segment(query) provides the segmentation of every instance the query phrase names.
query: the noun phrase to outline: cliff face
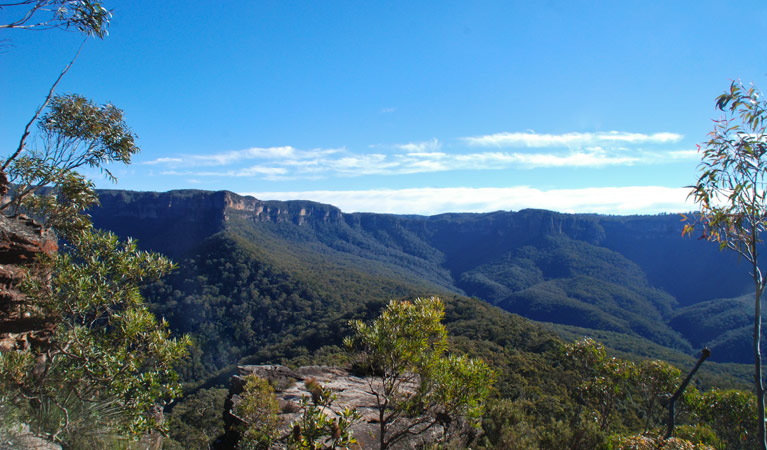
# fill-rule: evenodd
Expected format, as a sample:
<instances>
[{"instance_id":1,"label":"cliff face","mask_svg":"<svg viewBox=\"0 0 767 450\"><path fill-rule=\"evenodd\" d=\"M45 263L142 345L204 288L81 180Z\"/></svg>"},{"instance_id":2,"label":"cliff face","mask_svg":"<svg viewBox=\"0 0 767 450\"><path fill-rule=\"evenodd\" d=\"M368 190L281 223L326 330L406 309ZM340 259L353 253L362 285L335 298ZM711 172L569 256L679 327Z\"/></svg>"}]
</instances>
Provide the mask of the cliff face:
<instances>
[{"instance_id":1,"label":"cliff face","mask_svg":"<svg viewBox=\"0 0 767 450\"><path fill-rule=\"evenodd\" d=\"M24 350L30 347L45 345L55 326L51 318L44 316L39 308L28 300L19 290L19 285L29 276L29 270L38 255L42 253L53 253L58 249L54 236L29 219L22 216L11 218L0 215L0 351Z\"/></svg>"},{"instance_id":2,"label":"cliff face","mask_svg":"<svg viewBox=\"0 0 767 450\"><path fill-rule=\"evenodd\" d=\"M135 237L142 247L163 253L172 257L180 257L207 237L224 230L227 222L233 219L244 219L251 222L290 223L302 226L306 223L340 221L343 213L337 208L312 202L290 202L262 201L252 197L242 196L226 191L215 192L191 190L179 190L160 193L156 192L136 192L101 189L98 193L101 206L90 211L94 224L98 227L112 231L122 237Z\"/></svg>"},{"instance_id":3,"label":"cliff face","mask_svg":"<svg viewBox=\"0 0 767 450\"><path fill-rule=\"evenodd\" d=\"M263 201L250 197L242 196L229 192L224 192L224 216L225 220L235 216L239 216L255 222L292 223L298 225L303 225L309 223L326 223L342 221L343 215L338 208L328 205L307 201L292 201L288 202L274 201Z\"/></svg>"}]
</instances>

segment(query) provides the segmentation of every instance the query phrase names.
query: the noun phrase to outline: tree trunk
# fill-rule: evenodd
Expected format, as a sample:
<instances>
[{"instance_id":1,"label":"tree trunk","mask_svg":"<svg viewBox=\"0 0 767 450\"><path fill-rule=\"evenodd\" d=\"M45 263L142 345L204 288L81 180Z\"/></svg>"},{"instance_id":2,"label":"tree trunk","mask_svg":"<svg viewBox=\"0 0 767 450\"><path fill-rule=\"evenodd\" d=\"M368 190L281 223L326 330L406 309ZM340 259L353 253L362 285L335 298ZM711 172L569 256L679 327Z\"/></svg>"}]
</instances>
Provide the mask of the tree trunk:
<instances>
[{"instance_id":1,"label":"tree trunk","mask_svg":"<svg viewBox=\"0 0 767 450\"><path fill-rule=\"evenodd\" d=\"M378 406L379 410L379 428L380 432L379 439L379 446L380 450L386 450L388 447L388 443L386 440L387 423L386 420L386 411L388 404L388 397L385 397L384 403L381 406L380 401Z\"/></svg>"},{"instance_id":2,"label":"tree trunk","mask_svg":"<svg viewBox=\"0 0 767 450\"><path fill-rule=\"evenodd\" d=\"M761 450L767 450L767 437L765 433L765 392L762 375L762 367L760 343L761 333L761 297L764 286L760 278L755 277L755 313L753 342L755 362L755 382L758 411L758 437ZM755 276L758 269L755 267Z\"/></svg>"}]
</instances>

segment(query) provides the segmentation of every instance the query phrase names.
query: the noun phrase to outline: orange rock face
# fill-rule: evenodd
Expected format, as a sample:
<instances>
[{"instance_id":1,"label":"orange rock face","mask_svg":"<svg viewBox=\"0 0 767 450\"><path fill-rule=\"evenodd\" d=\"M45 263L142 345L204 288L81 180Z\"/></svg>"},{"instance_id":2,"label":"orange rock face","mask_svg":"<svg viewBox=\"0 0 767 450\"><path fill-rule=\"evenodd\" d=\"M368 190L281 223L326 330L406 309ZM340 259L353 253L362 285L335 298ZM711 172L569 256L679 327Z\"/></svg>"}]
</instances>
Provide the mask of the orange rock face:
<instances>
[{"instance_id":1,"label":"orange rock face","mask_svg":"<svg viewBox=\"0 0 767 450\"><path fill-rule=\"evenodd\" d=\"M39 307L31 302L19 289L20 283L28 277L30 268L39 254L56 252L58 248L55 236L30 219L22 215L10 218L0 215L0 351L24 350L30 347L45 345L56 325L49 317L45 317Z\"/></svg>"}]
</instances>

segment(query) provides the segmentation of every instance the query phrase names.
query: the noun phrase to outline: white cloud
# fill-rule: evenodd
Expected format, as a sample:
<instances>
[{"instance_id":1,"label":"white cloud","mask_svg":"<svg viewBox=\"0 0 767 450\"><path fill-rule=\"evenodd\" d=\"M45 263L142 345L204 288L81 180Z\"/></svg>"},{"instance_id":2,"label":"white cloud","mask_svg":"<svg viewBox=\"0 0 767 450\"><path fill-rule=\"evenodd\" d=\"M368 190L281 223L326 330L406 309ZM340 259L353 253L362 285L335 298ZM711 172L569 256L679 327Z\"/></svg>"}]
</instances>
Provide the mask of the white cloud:
<instances>
[{"instance_id":1,"label":"white cloud","mask_svg":"<svg viewBox=\"0 0 767 450\"><path fill-rule=\"evenodd\" d=\"M370 175L394 176L408 174L470 170L474 171L516 169L575 168L598 168L647 164L659 164L697 158L697 152L690 150L669 150L654 148L637 148L637 144L654 144L672 142L681 139L681 135L670 133L641 134L614 131L598 133L568 133L559 135L527 133L503 133L475 138L466 138L470 145L456 148L453 144L448 151L438 139L394 145L373 145L368 152L353 152L343 148L301 150L290 146L268 147L255 147L243 150L200 155L156 159L145 164L166 166L165 175L209 176L247 176L265 179L316 179L336 176L351 177ZM471 145L488 146L525 146L526 150L504 151L472 150ZM209 168L205 171L193 172L193 168ZM566 146L567 148L542 148L547 147Z\"/></svg>"},{"instance_id":2,"label":"white cloud","mask_svg":"<svg viewBox=\"0 0 767 450\"><path fill-rule=\"evenodd\" d=\"M520 166L526 168L580 167L600 167L620 165L631 165L642 161L639 157L609 155L604 152L587 152L580 151L565 154L559 153L478 153L455 156L458 167L476 169L505 168L512 166Z\"/></svg>"},{"instance_id":3,"label":"white cloud","mask_svg":"<svg viewBox=\"0 0 767 450\"><path fill-rule=\"evenodd\" d=\"M403 150L410 153L416 153L435 152L441 149L442 145L440 141L435 138L428 141L418 142L411 142L407 144L401 144L393 146L398 149Z\"/></svg>"},{"instance_id":4,"label":"white cloud","mask_svg":"<svg viewBox=\"0 0 767 450\"><path fill-rule=\"evenodd\" d=\"M242 150L214 153L206 155L187 155L180 157L160 158L143 163L150 165L162 164L171 167L203 167L232 165L249 160L277 160L282 162L311 160L313 158L326 158L335 154L344 152L344 149L324 149L298 150L291 146L281 146L277 147L254 147Z\"/></svg>"},{"instance_id":5,"label":"white cloud","mask_svg":"<svg viewBox=\"0 0 767 450\"><path fill-rule=\"evenodd\" d=\"M297 150L290 146L283 146L281 147L272 147L264 148L256 147L243 150L220 153L208 155L197 155L189 156L185 161L188 165L197 166L203 166L207 165L216 166L232 164L243 160L258 159L290 158L294 156Z\"/></svg>"},{"instance_id":6,"label":"white cloud","mask_svg":"<svg viewBox=\"0 0 767 450\"><path fill-rule=\"evenodd\" d=\"M263 164L225 170L192 171L166 170L163 175L205 176L246 176L259 177L279 175L293 179L340 176L353 177L368 175L378 175L391 176L407 174L469 170L475 171L517 169L574 168L598 168L647 164L659 164L697 158L697 152L685 150L663 151L629 151L625 150L609 151L599 147L591 147L587 149L561 152L478 152L473 153L417 152L390 155L382 153L353 154L348 152L341 153L331 152L313 153L311 158L301 159L265 159Z\"/></svg>"},{"instance_id":7,"label":"white cloud","mask_svg":"<svg viewBox=\"0 0 767 450\"><path fill-rule=\"evenodd\" d=\"M505 132L481 136L460 138L470 146L515 147L577 147L597 145L604 143L645 144L666 144L680 141L684 136L674 133L664 132L649 134L609 131L610 132L587 133L576 132L560 134L540 134L533 132L524 133L520 132Z\"/></svg>"},{"instance_id":8,"label":"white cloud","mask_svg":"<svg viewBox=\"0 0 767 450\"><path fill-rule=\"evenodd\" d=\"M537 208L565 212L613 214L647 214L665 212L682 212L694 209L686 200L689 189L655 186L611 187L543 190L525 186L502 188L428 188L332 191L259 192L243 193L264 200L285 200L300 199L332 204L347 212L368 212L430 215L448 212L487 212L499 210L518 210L526 208Z\"/></svg>"},{"instance_id":9,"label":"white cloud","mask_svg":"<svg viewBox=\"0 0 767 450\"><path fill-rule=\"evenodd\" d=\"M678 150L674 151L668 152L668 156L673 159L700 159L700 153L696 150Z\"/></svg>"},{"instance_id":10,"label":"white cloud","mask_svg":"<svg viewBox=\"0 0 767 450\"><path fill-rule=\"evenodd\" d=\"M263 175L284 175L287 173L287 169L280 167L273 167L255 166L246 168L236 171L235 176L242 177L246 176Z\"/></svg>"},{"instance_id":11,"label":"white cloud","mask_svg":"<svg viewBox=\"0 0 767 450\"><path fill-rule=\"evenodd\" d=\"M142 162L139 164L147 165L170 164L175 163L179 163L183 162L183 158L167 157L162 157L154 160Z\"/></svg>"}]
</instances>

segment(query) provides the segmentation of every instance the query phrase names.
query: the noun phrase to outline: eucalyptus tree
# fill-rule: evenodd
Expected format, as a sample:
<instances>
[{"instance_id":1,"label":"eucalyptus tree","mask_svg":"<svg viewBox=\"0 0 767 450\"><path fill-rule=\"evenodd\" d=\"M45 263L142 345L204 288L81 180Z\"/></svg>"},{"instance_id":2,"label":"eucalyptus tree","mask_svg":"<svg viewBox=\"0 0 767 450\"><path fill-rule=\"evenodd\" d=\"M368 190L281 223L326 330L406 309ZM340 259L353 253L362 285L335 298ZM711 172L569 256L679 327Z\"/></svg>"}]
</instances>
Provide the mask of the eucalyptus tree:
<instances>
[{"instance_id":1,"label":"eucalyptus tree","mask_svg":"<svg viewBox=\"0 0 767 450\"><path fill-rule=\"evenodd\" d=\"M115 179L106 165L110 163L129 163L132 155L139 151L133 133L124 121L122 111L110 104L98 105L78 95L53 96L46 112L39 118L33 146L12 152L3 162L7 194L0 207L0 213L7 216L21 212L31 215L47 228L53 230L65 245L59 253L41 256L19 287L26 294L30 312L56 325L46 343L0 354L0 398L21 406L23 419L32 424L35 431L66 444L93 430L99 435L136 436L163 425L151 411L165 400L180 394L180 385L173 367L184 355L190 340L171 337L164 322L155 318L140 295L140 285L157 279L172 269L172 263L162 256L138 250L134 241L120 242L114 235L93 229L86 210L98 203L93 183L76 170L84 166L101 170L109 179Z\"/></svg>"},{"instance_id":2,"label":"eucalyptus tree","mask_svg":"<svg viewBox=\"0 0 767 450\"><path fill-rule=\"evenodd\" d=\"M108 435L135 437L163 425L155 409L182 389L173 365L185 356L189 338L171 338L165 322L154 317L140 294L141 285L165 275L173 264L161 255L140 251L134 241L121 242L113 234L94 230L86 211L98 202L93 182L77 171L84 167L96 169L114 182L109 163L129 163L132 155L139 151L133 131L126 125L122 110L110 104L99 105L77 94L55 95L56 86L72 65L74 58L61 72L23 130L18 145L0 160L0 214L7 217L22 213L31 215L64 243L60 252L44 255L14 283L26 296L24 313L43 317L54 326L45 342L0 353L0 406L11 404L19 409L18 417L38 433L71 447L96 445L96 440ZM0 29L44 30L53 28L74 30L88 36L104 37L111 15L100 3L90 0L24 0L0 4L3 17L14 17L1 25Z\"/></svg>"},{"instance_id":3,"label":"eucalyptus tree","mask_svg":"<svg viewBox=\"0 0 767 450\"><path fill-rule=\"evenodd\" d=\"M368 379L369 388L376 400L379 417L379 445L382 450L389 448L402 441L422 436L441 425L443 432L442 441L462 440L473 425L478 428L493 379L493 372L482 360L468 358L462 355L445 355L448 345L446 329L441 322L444 315L444 305L438 298L432 297L406 301L391 301L381 315L370 324L352 320L354 335L345 340L346 346L355 352L358 364L372 374Z\"/></svg>"},{"instance_id":4,"label":"eucalyptus tree","mask_svg":"<svg viewBox=\"0 0 767 450\"><path fill-rule=\"evenodd\" d=\"M103 6L103 2L90 0L18 0L11 2L0 2L0 11L6 19L4 23L0 23L0 29L41 30L58 28L56 29L73 30L84 34L104 38L107 34L107 30L112 14Z\"/></svg>"},{"instance_id":5,"label":"eucalyptus tree","mask_svg":"<svg viewBox=\"0 0 767 450\"><path fill-rule=\"evenodd\" d=\"M699 213L691 218L685 226L683 234L688 235L697 227L702 229L702 238L716 242L722 250L727 249L733 251L749 264L749 270L754 287L753 343L754 365L754 380L758 412L758 439L762 449L767 449L765 434L765 390L763 377L761 344L762 326L761 299L765 289L764 272L760 266L759 249L767 223L767 104L762 93L754 86L745 86L739 82L732 82L730 88L717 98L716 107L725 114L715 122L714 130L709 133L709 140L701 147L702 157L699 166L699 176L689 195L699 207Z\"/></svg>"}]
</instances>

